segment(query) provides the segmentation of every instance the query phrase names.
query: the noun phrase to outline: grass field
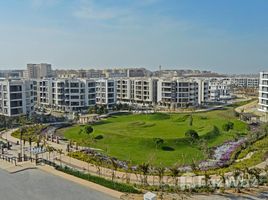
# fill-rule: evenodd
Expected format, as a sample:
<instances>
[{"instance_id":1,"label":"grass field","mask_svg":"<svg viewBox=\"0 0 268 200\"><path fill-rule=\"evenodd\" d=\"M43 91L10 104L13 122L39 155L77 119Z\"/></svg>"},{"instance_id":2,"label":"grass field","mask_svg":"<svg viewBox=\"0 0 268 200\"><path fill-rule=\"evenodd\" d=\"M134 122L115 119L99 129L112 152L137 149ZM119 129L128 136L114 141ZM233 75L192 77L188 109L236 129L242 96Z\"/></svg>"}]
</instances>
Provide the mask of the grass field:
<instances>
[{"instance_id":1,"label":"grass field","mask_svg":"<svg viewBox=\"0 0 268 200\"><path fill-rule=\"evenodd\" d=\"M199 161L205 158L203 153L196 145L192 145L185 138L185 132L190 129L197 131L200 137L205 139L210 147L216 146L239 135L247 134L247 125L236 119L233 112L233 108L229 107L228 109L192 114L193 118L192 126L190 126L190 114L168 114L164 113L148 114L132 114L116 115L104 120L93 126L94 131L89 135L83 132L78 131L84 127L78 125L71 127L57 130L63 134L67 139L71 139L85 145L102 149L104 153L122 160L130 160L135 164L146 162L156 165L170 166L176 163L181 164L190 164L192 160ZM230 121L234 123L234 129L227 132L222 130L222 125ZM221 134L212 136L209 134L215 125L219 128ZM161 148L157 148L155 143L154 138L160 138L164 140ZM104 137L101 139L91 139L100 135Z\"/></svg>"}]
</instances>

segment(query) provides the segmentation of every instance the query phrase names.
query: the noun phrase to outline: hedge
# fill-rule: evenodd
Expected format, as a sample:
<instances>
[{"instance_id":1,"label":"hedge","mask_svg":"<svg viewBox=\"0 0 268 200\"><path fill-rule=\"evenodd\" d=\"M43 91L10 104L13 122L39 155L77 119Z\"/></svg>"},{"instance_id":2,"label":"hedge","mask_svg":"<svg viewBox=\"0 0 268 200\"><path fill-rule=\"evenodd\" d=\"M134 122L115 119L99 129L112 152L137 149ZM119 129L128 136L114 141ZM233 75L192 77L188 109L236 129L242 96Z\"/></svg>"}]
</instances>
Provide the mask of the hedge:
<instances>
[{"instance_id":1,"label":"hedge","mask_svg":"<svg viewBox=\"0 0 268 200\"><path fill-rule=\"evenodd\" d=\"M133 187L133 186L122 183L116 182L100 177L89 174L84 173L77 170L72 169L66 166L65 167L57 166L56 165L55 169L63 172L85 180L101 185L108 188L122 192L131 193L137 193L135 194L141 193L141 192Z\"/></svg>"}]
</instances>

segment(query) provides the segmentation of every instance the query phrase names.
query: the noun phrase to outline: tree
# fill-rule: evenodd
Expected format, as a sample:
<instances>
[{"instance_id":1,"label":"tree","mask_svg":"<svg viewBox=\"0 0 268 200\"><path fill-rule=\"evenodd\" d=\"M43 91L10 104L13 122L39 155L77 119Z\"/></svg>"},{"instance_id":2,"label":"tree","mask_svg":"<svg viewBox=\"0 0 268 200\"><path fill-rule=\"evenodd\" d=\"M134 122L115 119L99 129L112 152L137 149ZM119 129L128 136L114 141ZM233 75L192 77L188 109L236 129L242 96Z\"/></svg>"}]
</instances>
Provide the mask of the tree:
<instances>
[{"instance_id":1,"label":"tree","mask_svg":"<svg viewBox=\"0 0 268 200\"><path fill-rule=\"evenodd\" d=\"M222 191L224 192L226 185L226 178L224 172L220 172L219 174L221 182L222 182Z\"/></svg>"},{"instance_id":2,"label":"tree","mask_svg":"<svg viewBox=\"0 0 268 200\"><path fill-rule=\"evenodd\" d=\"M223 123L222 129L227 132L232 129L234 128L234 123L232 122L228 122L224 124Z\"/></svg>"},{"instance_id":3,"label":"tree","mask_svg":"<svg viewBox=\"0 0 268 200\"><path fill-rule=\"evenodd\" d=\"M259 168L253 168L251 169L250 170L251 174L255 177L257 181L257 186L260 182L261 176L260 175L262 170Z\"/></svg>"},{"instance_id":4,"label":"tree","mask_svg":"<svg viewBox=\"0 0 268 200\"><path fill-rule=\"evenodd\" d=\"M198 141L199 137L198 133L194 130L191 129L187 131L186 130L185 137L189 139L191 143L194 143L197 139Z\"/></svg>"},{"instance_id":5,"label":"tree","mask_svg":"<svg viewBox=\"0 0 268 200\"><path fill-rule=\"evenodd\" d=\"M219 135L220 133L220 131L218 127L217 126L213 126L213 130L212 131L214 135Z\"/></svg>"},{"instance_id":6,"label":"tree","mask_svg":"<svg viewBox=\"0 0 268 200\"><path fill-rule=\"evenodd\" d=\"M239 169L235 169L233 173L233 175L236 185L235 184L236 188L236 190L235 188L236 192L240 193L240 179L241 171Z\"/></svg>"},{"instance_id":7,"label":"tree","mask_svg":"<svg viewBox=\"0 0 268 200\"><path fill-rule=\"evenodd\" d=\"M170 173L171 171L171 176L173 177L175 188L177 188L178 184L178 177L180 173L180 171L177 165L174 166L170 168L169 169Z\"/></svg>"},{"instance_id":8,"label":"tree","mask_svg":"<svg viewBox=\"0 0 268 200\"><path fill-rule=\"evenodd\" d=\"M57 152L59 153L60 157L60 166L62 166L62 162L61 155L64 154L62 149L58 149Z\"/></svg>"},{"instance_id":9,"label":"tree","mask_svg":"<svg viewBox=\"0 0 268 200\"><path fill-rule=\"evenodd\" d=\"M116 171L118 168L119 167L117 161L116 163L116 159L115 161L112 157L110 160L111 160L112 168L112 180L113 182L116 175Z\"/></svg>"},{"instance_id":10,"label":"tree","mask_svg":"<svg viewBox=\"0 0 268 200\"><path fill-rule=\"evenodd\" d=\"M193 117L194 116L190 115L189 122L189 126L192 126L193 124Z\"/></svg>"},{"instance_id":11,"label":"tree","mask_svg":"<svg viewBox=\"0 0 268 200\"><path fill-rule=\"evenodd\" d=\"M156 167L155 169L159 178L159 186L162 190L163 178L165 172L165 168L160 166L161 167Z\"/></svg>"},{"instance_id":12,"label":"tree","mask_svg":"<svg viewBox=\"0 0 268 200\"><path fill-rule=\"evenodd\" d=\"M159 148L162 144L163 146L164 140L160 138L154 138L154 143L155 141L156 148Z\"/></svg>"},{"instance_id":13,"label":"tree","mask_svg":"<svg viewBox=\"0 0 268 200\"><path fill-rule=\"evenodd\" d=\"M93 128L89 125L86 125L84 128L85 133L88 134L92 133L93 132Z\"/></svg>"},{"instance_id":14,"label":"tree","mask_svg":"<svg viewBox=\"0 0 268 200\"><path fill-rule=\"evenodd\" d=\"M143 185L147 185L148 184L147 181L147 176L149 172L150 167L149 163L143 163L139 165L138 168L141 172L142 172L143 176L141 179L141 181Z\"/></svg>"},{"instance_id":15,"label":"tree","mask_svg":"<svg viewBox=\"0 0 268 200\"><path fill-rule=\"evenodd\" d=\"M207 171L205 171L204 178L205 184L205 186L208 190L210 183L210 178L211 178L209 174L208 175Z\"/></svg>"}]
</instances>

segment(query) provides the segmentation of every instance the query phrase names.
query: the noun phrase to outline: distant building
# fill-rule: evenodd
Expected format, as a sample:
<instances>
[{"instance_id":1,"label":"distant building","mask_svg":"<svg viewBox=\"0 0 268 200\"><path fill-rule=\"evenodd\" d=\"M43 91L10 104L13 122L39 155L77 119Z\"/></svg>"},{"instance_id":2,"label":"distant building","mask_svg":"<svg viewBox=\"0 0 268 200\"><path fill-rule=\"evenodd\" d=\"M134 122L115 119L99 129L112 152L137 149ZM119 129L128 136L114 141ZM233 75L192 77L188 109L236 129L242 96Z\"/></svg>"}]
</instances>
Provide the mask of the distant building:
<instances>
[{"instance_id":1,"label":"distant building","mask_svg":"<svg viewBox=\"0 0 268 200\"><path fill-rule=\"evenodd\" d=\"M14 79L0 79L0 115L11 116L31 115L34 110L33 88L33 82L29 80L17 79L12 78Z\"/></svg>"},{"instance_id":2,"label":"distant building","mask_svg":"<svg viewBox=\"0 0 268 200\"><path fill-rule=\"evenodd\" d=\"M23 76L23 70L0 70L0 78L22 78Z\"/></svg>"},{"instance_id":3,"label":"distant building","mask_svg":"<svg viewBox=\"0 0 268 200\"><path fill-rule=\"evenodd\" d=\"M259 94L259 111L268 112L268 72L260 72L260 77Z\"/></svg>"},{"instance_id":4,"label":"distant building","mask_svg":"<svg viewBox=\"0 0 268 200\"><path fill-rule=\"evenodd\" d=\"M144 68L131 68L127 69L127 77L144 77L148 75L148 70L147 70Z\"/></svg>"},{"instance_id":5,"label":"distant building","mask_svg":"<svg viewBox=\"0 0 268 200\"><path fill-rule=\"evenodd\" d=\"M29 79L38 79L43 78L52 77L52 71L51 64L42 63L40 64L27 64L27 75Z\"/></svg>"},{"instance_id":6,"label":"distant building","mask_svg":"<svg viewBox=\"0 0 268 200\"><path fill-rule=\"evenodd\" d=\"M232 85L236 87L245 88L258 88L259 86L259 79L260 81L259 77L233 77L232 80Z\"/></svg>"}]
</instances>

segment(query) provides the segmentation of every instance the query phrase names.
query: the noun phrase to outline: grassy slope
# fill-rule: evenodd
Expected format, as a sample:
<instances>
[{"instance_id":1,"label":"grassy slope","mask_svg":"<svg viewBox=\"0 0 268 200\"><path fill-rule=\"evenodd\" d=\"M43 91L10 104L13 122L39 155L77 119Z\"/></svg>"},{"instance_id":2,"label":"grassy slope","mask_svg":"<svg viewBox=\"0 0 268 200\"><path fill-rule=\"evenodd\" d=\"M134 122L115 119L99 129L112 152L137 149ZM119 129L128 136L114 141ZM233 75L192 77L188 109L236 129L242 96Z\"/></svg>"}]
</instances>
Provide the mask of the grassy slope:
<instances>
[{"instance_id":1,"label":"grassy slope","mask_svg":"<svg viewBox=\"0 0 268 200\"><path fill-rule=\"evenodd\" d=\"M89 145L91 146L103 149L108 154L123 160L132 160L134 164L149 161L156 165L162 164L167 166L176 163L184 164L185 163L191 163L192 159L199 160L205 159L201 151L184 140L184 133L189 129L195 129L202 137L212 130L214 125L218 127L222 133L218 136L208 140L209 146L216 146L227 140L231 140L236 132L242 133L246 133L246 125L242 122L234 118L232 110L228 109L229 110L220 110L203 113L193 114L193 125L189 127L189 117L185 114L164 114L124 115L114 116L94 126L93 136L102 135L105 137ZM84 133L78 134L80 127L76 126L68 129L61 130L67 138L82 142L89 141L90 136ZM172 147L175 151L164 151L161 149L156 149L153 139L158 137L164 139L164 146ZM234 124L234 130L227 132L222 131L222 125L228 121L232 121Z\"/></svg>"}]
</instances>

